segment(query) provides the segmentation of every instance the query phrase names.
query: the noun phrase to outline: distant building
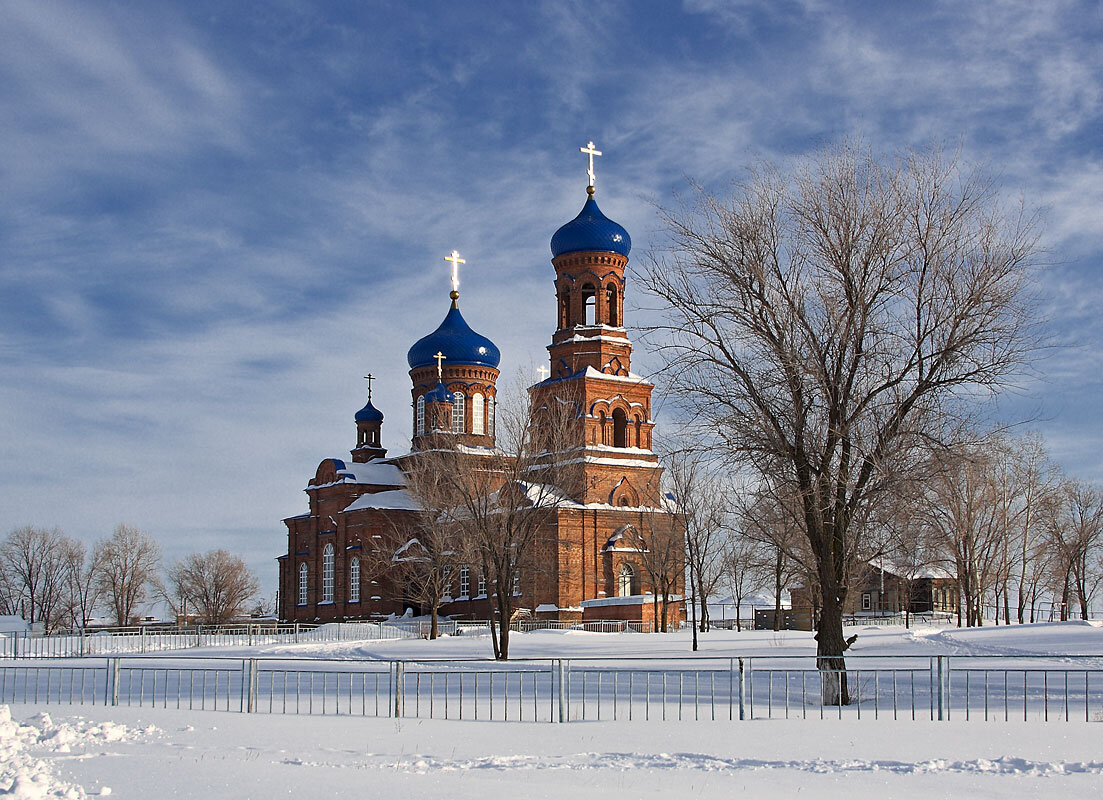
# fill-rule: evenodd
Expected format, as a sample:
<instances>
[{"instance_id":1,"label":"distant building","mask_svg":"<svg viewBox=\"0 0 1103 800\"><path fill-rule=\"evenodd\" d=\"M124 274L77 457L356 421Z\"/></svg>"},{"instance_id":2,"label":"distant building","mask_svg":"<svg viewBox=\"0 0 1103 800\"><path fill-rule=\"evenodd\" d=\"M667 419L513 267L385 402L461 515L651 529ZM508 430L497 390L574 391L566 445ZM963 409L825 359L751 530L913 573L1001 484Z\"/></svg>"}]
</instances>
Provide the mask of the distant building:
<instances>
[{"instance_id":1,"label":"distant building","mask_svg":"<svg viewBox=\"0 0 1103 800\"><path fill-rule=\"evenodd\" d=\"M882 564L866 563L859 569L857 579L852 581L844 608L844 614L901 614L906 609L912 614L942 613L953 614L958 611L958 591L956 578L944 570L928 567L906 569L886 561ZM809 608L815 605L808 587L795 587L791 592L792 608Z\"/></svg>"},{"instance_id":2,"label":"distant building","mask_svg":"<svg viewBox=\"0 0 1103 800\"><path fill-rule=\"evenodd\" d=\"M659 485L662 470L652 449L652 384L630 371L632 347L623 321L624 275L632 242L626 230L599 210L591 181L582 211L557 231L551 241L558 318L551 339L549 377L529 389L542 404L567 396L580 403L583 446L570 457L581 459L585 488L570 494L535 549L545 561L525 566L511 579L500 577L533 618L564 621L597 619L650 620L654 612L637 528L643 516L665 508ZM370 384L368 402L355 416L357 438L350 459L324 458L306 488L309 510L286 520L286 551L279 559L279 617L289 621L365 619L424 610L407 594L378 554L393 551L393 537L415 518L419 505L407 491L405 475L412 456L389 458L382 442L383 413L372 404ZM449 308L437 329L412 345L410 352L412 454L432 447L438 436L450 436L475 460L495 447L496 382L501 353L490 339L474 331L461 315L455 279ZM493 583L474 564L457 569L443 615L488 619ZM685 618L679 595L673 619ZM519 309L518 325L529 321Z\"/></svg>"}]
</instances>

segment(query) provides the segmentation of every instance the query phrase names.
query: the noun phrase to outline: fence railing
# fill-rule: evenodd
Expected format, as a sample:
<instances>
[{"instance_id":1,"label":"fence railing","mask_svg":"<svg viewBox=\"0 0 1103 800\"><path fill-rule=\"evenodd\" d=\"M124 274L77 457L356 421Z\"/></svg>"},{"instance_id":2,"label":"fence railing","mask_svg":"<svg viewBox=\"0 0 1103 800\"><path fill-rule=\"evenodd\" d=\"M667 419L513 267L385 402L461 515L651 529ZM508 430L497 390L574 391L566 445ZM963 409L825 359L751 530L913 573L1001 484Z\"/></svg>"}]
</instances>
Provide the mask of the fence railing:
<instances>
[{"instance_id":1,"label":"fence railing","mask_svg":"<svg viewBox=\"0 0 1103 800\"><path fill-rule=\"evenodd\" d=\"M430 622L394 620L382 622L357 621L317 625L260 623L223 626L201 626L177 629L140 626L82 631L68 634L34 635L23 633L0 636L0 658L62 658L163 652L204 647L246 647L260 645L416 638L428 638L431 628ZM612 621L583 622L523 621L511 623L511 630L525 632L540 630L582 630L594 632L652 632L652 622ZM437 633L444 635L472 634L490 630L488 621L439 620Z\"/></svg>"},{"instance_id":2,"label":"fence railing","mask_svg":"<svg viewBox=\"0 0 1103 800\"><path fill-rule=\"evenodd\" d=\"M0 661L0 703L91 704L198 709L255 713L532 721L824 719L1035 720L1103 720L1103 656L982 657L850 656L846 670L819 670L813 657L773 657L665 659L553 659L512 661L326 661L278 658L196 658L165 656Z\"/></svg>"}]
</instances>

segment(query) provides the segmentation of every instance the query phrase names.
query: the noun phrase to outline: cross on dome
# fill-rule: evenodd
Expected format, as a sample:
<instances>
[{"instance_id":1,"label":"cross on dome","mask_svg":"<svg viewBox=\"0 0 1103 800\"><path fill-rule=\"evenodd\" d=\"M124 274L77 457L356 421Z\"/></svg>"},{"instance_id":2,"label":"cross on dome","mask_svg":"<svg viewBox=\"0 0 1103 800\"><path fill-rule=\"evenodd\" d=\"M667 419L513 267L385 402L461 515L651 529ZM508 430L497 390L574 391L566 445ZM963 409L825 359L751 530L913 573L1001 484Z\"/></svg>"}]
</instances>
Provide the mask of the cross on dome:
<instances>
[{"instance_id":1,"label":"cross on dome","mask_svg":"<svg viewBox=\"0 0 1103 800\"><path fill-rule=\"evenodd\" d=\"M370 403L372 396L372 384L376 377L369 373L363 378L368 381L368 399Z\"/></svg>"},{"instance_id":2,"label":"cross on dome","mask_svg":"<svg viewBox=\"0 0 1103 800\"><path fill-rule=\"evenodd\" d=\"M447 357L439 350L433 357L437 362L438 380L442 382L442 363Z\"/></svg>"},{"instance_id":3,"label":"cross on dome","mask_svg":"<svg viewBox=\"0 0 1103 800\"><path fill-rule=\"evenodd\" d=\"M452 291L451 293L452 299L457 299L459 282L458 273L458 265L466 263L465 261L456 250L452 250L450 256L443 257L445 261L451 262L451 277Z\"/></svg>"},{"instance_id":4,"label":"cross on dome","mask_svg":"<svg viewBox=\"0 0 1103 800\"><path fill-rule=\"evenodd\" d=\"M540 376L541 381L545 380L550 373L550 369L542 365L536 370Z\"/></svg>"},{"instance_id":5,"label":"cross on dome","mask_svg":"<svg viewBox=\"0 0 1103 800\"><path fill-rule=\"evenodd\" d=\"M596 177L594 170L594 156L602 156L602 152L595 149L595 145L593 141L589 141L585 147L579 147L580 152L588 155L588 167L587 171L588 179L588 191L591 195L595 187Z\"/></svg>"}]
</instances>

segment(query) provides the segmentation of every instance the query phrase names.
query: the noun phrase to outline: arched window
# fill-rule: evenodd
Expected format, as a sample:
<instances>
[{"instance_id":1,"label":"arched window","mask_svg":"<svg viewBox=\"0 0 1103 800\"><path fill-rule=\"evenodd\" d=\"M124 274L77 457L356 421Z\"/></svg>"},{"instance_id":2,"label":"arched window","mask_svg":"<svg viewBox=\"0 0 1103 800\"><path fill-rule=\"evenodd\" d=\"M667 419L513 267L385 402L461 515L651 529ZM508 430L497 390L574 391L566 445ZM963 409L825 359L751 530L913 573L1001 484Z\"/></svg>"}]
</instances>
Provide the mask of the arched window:
<instances>
[{"instance_id":1,"label":"arched window","mask_svg":"<svg viewBox=\"0 0 1103 800\"><path fill-rule=\"evenodd\" d=\"M495 434L495 411L496 401L494 397L487 397L487 434L493 437Z\"/></svg>"},{"instance_id":2,"label":"arched window","mask_svg":"<svg viewBox=\"0 0 1103 800\"><path fill-rule=\"evenodd\" d=\"M423 435L425 431L425 403L424 396L420 396L416 402L415 429L415 435Z\"/></svg>"},{"instance_id":3,"label":"arched window","mask_svg":"<svg viewBox=\"0 0 1103 800\"><path fill-rule=\"evenodd\" d=\"M621 597L626 597L635 594L635 572L630 564L624 563L619 571L618 582L617 595Z\"/></svg>"},{"instance_id":4,"label":"arched window","mask_svg":"<svg viewBox=\"0 0 1103 800\"><path fill-rule=\"evenodd\" d=\"M581 289L581 292L584 312L583 321L585 325L596 325L596 292L593 286L589 284L584 284Z\"/></svg>"},{"instance_id":5,"label":"arched window","mask_svg":"<svg viewBox=\"0 0 1103 800\"><path fill-rule=\"evenodd\" d=\"M642 421L638 414L635 418L635 446L638 448L643 448L644 446L642 438Z\"/></svg>"},{"instance_id":6,"label":"arched window","mask_svg":"<svg viewBox=\"0 0 1103 800\"><path fill-rule=\"evenodd\" d=\"M331 603L334 599L334 572L335 560L334 545L331 543L326 545L323 552L322 579L322 603Z\"/></svg>"},{"instance_id":7,"label":"arched window","mask_svg":"<svg viewBox=\"0 0 1103 800\"><path fill-rule=\"evenodd\" d=\"M349 570L349 602L360 602L360 561L359 557L353 557L350 563Z\"/></svg>"},{"instance_id":8,"label":"arched window","mask_svg":"<svg viewBox=\"0 0 1103 800\"><path fill-rule=\"evenodd\" d=\"M620 448L627 447L627 417L625 412L619 408L614 410L613 415L613 446Z\"/></svg>"},{"instance_id":9,"label":"arched window","mask_svg":"<svg viewBox=\"0 0 1103 800\"><path fill-rule=\"evenodd\" d=\"M464 417L465 411L465 395L461 392L453 392L452 416L451 425L453 433L465 433L465 421Z\"/></svg>"},{"instance_id":10,"label":"arched window","mask_svg":"<svg viewBox=\"0 0 1103 800\"><path fill-rule=\"evenodd\" d=\"M614 327L618 325L617 304L617 290L611 283L606 289L606 300L607 306L606 323Z\"/></svg>"},{"instance_id":11,"label":"arched window","mask_svg":"<svg viewBox=\"0 0 1103 800\"><path fill-rule=\"evenodd\" d=\"M466 566L462 566L460 569L459 580L459 596L464 598L469 597L470 589L470 568Z\"/></svg>"},{"instance_id":12,"label":"arched window","mask_svg":"<svg viewBox=\"0 0 1103 800\"><path fill-rule=\"evenodd\" d=\"M299 570L298 595L298 605L303 606L307 605L308 591L308 568L306 563L301 563Z\"/></svg>"},{"instance_id":13,"label":"arched window","mask_svg":"<svg viewBox=\"0 0 1103 800\"><path fill-rule=\"evenodd\" d=\"M484 398L481 393L476 392L472 396L471 410L472 416L472 434L485 434Z\"/></svg>"}]
</instances>

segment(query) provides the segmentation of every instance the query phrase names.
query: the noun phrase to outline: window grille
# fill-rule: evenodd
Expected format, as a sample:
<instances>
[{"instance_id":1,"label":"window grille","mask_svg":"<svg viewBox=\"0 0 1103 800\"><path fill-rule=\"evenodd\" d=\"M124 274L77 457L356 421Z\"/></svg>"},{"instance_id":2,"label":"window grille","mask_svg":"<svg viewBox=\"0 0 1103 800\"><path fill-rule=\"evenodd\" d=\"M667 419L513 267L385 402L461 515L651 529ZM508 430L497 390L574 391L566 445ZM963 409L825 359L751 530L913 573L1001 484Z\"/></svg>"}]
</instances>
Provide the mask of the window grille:
<instances>
[{"instance_id":1,"label":"window grille","mask_svg":"<svg viewBox=\"0 0 1103 800\"><path fill-rule=\"evenodd\" d=\"M484 412L484 396L480 393L475 393L472 397L472 433L481 435L485 433Z\"/></svg>"},{"instance_id":2,"label":"window grille","mask_svg":"<svg viewBox=\"0 0 1103 800\"><path fill-rule=\"evenodd\" d=\"M358 557L354 557L351 561L349 569L349 598L350 602L360 602L360 561Z\"/></svg>"},{"instance_id":3,"label":"window grille","mask_svg":"<svg viewBox=\"0 0 1103 800\"><path fill-rule=\"evenodd\" d=\"M468 598L470 589L470 569L464 565L460 570L459 585L459 596Z\"/></svg>"},{"instance_id":4,"label":"window grille","mask_svg":"<svg viewBox=\"0 0 1103 800\"><path fill-rule=\"evenodd\" d=\"M465 421L464 417L465 411L465 397L463 393L459 392L453 392L452 421L452 432L457 433L465 433Z\"/></svg>"},{"instance_id":5,"label":"window grille","mask_svg":"<svg viewBox=\"0 0 1103 800\"><path fill-rule=\"evenodd\" d=\"M298 601L298 605L302 606L307 604L308 590L308 568L306 564L302 563L299 569Z\"/></svg>"},{"instance_id":6,"label":"window grille","mask_svg":"<svg viewBox=\"0 0 1103 800\"><path fill-rule=\"evenodd\" d=\"M415 435L422 435L425 431L425 405L424 396L417 398L416 405L415 430Z\"/></svg>"},{"instance_id":7,"label":"window grille","mask_svg":"<svg viewBox=\"0 0 1103 800\"><path fill-rule=\"evenodd\" d=\"M334 596L334 576L335 556L333 543L326 545L323 554L322 602L333 602Z\"/></svg>"}]
</instances>

